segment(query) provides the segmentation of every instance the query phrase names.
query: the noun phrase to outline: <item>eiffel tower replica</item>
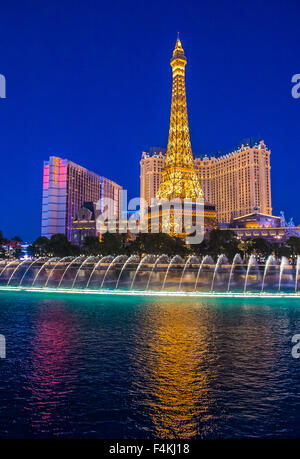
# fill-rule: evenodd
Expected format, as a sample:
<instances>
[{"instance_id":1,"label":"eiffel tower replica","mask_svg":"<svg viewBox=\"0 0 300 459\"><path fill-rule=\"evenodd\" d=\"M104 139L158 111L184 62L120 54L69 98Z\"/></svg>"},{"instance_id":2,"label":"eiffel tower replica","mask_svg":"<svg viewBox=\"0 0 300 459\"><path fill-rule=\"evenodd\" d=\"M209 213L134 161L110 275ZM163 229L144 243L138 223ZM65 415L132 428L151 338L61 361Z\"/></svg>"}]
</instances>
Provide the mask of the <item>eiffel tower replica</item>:
<instances>
[{"instance_id":1,"label":"eiffel tower replica","mask_svg":"<svg viewBox=\"0 0 300 459\"><path fill-rule=\"evenodd\" d=\"M185 83L185 67L187 62L181 42L178 36L170 63L172 70L173 77L171 111L168 144L166 156L165 166L162 172L161 179L156 197L156 202L148 208L148 231L153 232L167 232L174 236L185 237L190 233L186 230L188 217L193 226L197 220L199 222L196 217L202 216L202 221L204 221L204 206L203 193L194 164L189 132ZM164 205L168 202L170 207ZM174 206L170 203L177 202Z\"/></svg>"},{"instance_id":2,"label":"eiffel tower replica","mask_svg":"<svg viewBox=\"0 0 300 459\"><path fill-rule=\"evenodd\" d=\"M168 143L165 166L162 172L162 176L157 195L157 200L168 199L189 199L193 200L203 198L203 192L195 169L191 146L188 122L185 81L185 67L187 62L181 42L178 36L170 64L172 68L173 77L172 94L171 111L169 133Z\"/></svg>"}]
</instances>

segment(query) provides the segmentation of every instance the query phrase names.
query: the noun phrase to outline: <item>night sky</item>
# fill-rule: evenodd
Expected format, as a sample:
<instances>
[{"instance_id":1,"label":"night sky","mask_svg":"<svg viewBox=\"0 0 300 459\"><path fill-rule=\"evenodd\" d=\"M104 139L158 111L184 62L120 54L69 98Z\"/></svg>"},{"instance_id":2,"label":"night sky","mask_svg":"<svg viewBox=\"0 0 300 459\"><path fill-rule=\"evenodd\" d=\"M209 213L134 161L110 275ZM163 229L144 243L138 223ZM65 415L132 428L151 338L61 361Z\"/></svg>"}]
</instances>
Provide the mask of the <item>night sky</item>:
<instances>
[{"instance_id":1,"label":"night sky","mask_svg":"<svg viewBox=\"0 0 300 459\"><path fill-rule=\"evenodd\" d=\"M300 100L291 97L292 75L300 72L299 24L300 0L190 1L131 1L23 1L0 2L0 73L5 75L7 83L7 99L0 99L0 150L1 154L0 185L1 206L0 228L6 237L18 235L29 242L40 235L43 161L53 154L69 159L117 182L127 189L130 197L139 196L139 163L142 151L152 146L166 146L168 137L172 77L169 62L178 31L188 60L186 79L189 122L194 156L205 152L230 151L248 137L262 138L271 149L272 205L275 216L283 209L287 218L294 217L295 223L300 224L299 195L300 116Z\"/></svg>"}]
</instances>

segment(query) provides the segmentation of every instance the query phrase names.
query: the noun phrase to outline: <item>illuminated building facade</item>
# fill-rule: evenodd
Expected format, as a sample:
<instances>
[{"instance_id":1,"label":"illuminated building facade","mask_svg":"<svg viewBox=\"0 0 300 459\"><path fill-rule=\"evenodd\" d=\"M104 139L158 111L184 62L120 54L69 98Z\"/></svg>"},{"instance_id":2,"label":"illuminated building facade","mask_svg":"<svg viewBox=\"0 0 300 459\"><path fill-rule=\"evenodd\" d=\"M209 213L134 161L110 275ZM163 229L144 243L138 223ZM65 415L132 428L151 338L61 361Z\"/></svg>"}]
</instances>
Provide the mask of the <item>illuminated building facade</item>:
<instances>
[{"instance_id":1,"label":"illuminated building facade","mask_svg":"<svg viewBox=\"0 0 300 459\"><path fill-rule=\"evenodd\" d=\"M234 232L237 237L242 240L257 238L265 238L272 242L283 242L293 236L296 237L300 237L299 227L295 226L294 222L287 223L283 217L268 215L257 212L252 212L252 213L239 217L233 218L231 222L222 229L229 229Z\"/></svg>"},{"instance_id":2,"label":"illuminated building facade","mask_svg":"<svg viewBox=\"0 0 300 459\"><path fill-rule=\"evenodd\" d=\"M79 210L77 215L73 222L72 221L71 241L74 244L81 246L83 245L86 237L93 236L97 236L97 227L96 220L101 211L97 207L97 202L85 202Z\"/></svg>"},{"instance_id":3,"label":"illuminated building facade","mask_svg":"<svg viewBox=\"0 0 300 459\"><path fill-rule=\"evenodd\" d=\"M258 228L277 228L281 227L281 217L263 214L258 212L254 212L240 217L233 218L232 223L231 221L230 227L235 228L260 229Z\"/></svg>"},{"instance_id":4,"label":"illuminated building facade","mask_svg":"<svg viewBox=\"0 0 300 459\"><path fill-rule=\"evenodd\" d=\"M60 233L66 234L69 240L71 240L72 223L84 202L98 202L100 199L100 206L104 198L111 198L113 201L113 207L111 210L111 216L118 218L120 202L120 192L123 188L114 182L104 177L100 176L73 162L56 156L51 156L48 161L44 161L43 178L42 224L42 236L51 237L53 234Z\"/></svg>"},{"instance_id":5,"label":"illuminated building facade","mask_svg":"<svg viewBox=\"0 0 300 459\"><path fill-rule=\"evenodd\" d=\"M215 204L218 222L230 222L232 218L238 217L251 213L255 208L265 215L272 215L271 195L270 158L270 151L262 141L252 146L244 145L230 153L220 156L206 156L194 159L195 168L204 194L205 201ZM159 150L149 153L143 152L140 164L140 195L149 205L156 196L160 183L166 159L164 152ZM141 208L141 215L145 210Z\"/></svg>"},{"instance_id":6,"label":"illuminated building facade","mask_svg":"<svg viewBox=\"0 0 300 459\"><path fill-rule=\"evenodd\" d=\"M165 164L165 150L159 149L161 150L153 151L148 153L144 152L142 154L142 158L140 162L140 186L141 208L140 207L141 221L145 218L147 211L147 206L151 205L156 197L161 179L161 173L164 168Z\"/></svg>"},{"instance_id":7,"label":"illuminated building facade","mask_svg":"<svg viewBox=\"0 0 300 459\"><path fill-rule=\"evenodd\" d=\"M270 153L263 141L261 141L253 146L243 145L235 151L219 157L206 157L195 160L199 178L202 183L205 196L216 205L218 221L230 222L232 218L251 213L254 209L258 209L262 214L272 215L271 194L270 159Z\"/></svg>"}]
</instances>

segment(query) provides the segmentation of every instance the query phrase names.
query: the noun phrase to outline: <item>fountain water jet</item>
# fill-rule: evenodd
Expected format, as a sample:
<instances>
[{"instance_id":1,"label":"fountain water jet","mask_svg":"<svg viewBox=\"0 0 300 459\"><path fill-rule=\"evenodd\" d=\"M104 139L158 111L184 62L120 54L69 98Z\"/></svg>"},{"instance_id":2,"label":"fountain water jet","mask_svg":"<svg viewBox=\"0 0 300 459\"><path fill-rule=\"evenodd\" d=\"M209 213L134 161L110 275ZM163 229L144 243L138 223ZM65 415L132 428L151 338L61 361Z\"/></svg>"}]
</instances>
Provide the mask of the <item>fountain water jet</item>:
<instances>
[{"instance_id":1,"label":"fountain water jet","mask_svg":"<svg viewBox=\"0 0 300 459\"><path fill-rule=\"evenodd\" d=\"M133 277L132 284L131 282L130 290L132 290L135 282L136 277L142 265L145 264L146 261L152 257L153 256L149 254L147 255L141 259L137 268Z\"/></svg>"},{"instance_id":2,"label":"fountain water jet","mask_svg":"<svg viewBox=\"0 0 300 459\"><path fill-rule=\"evenodd\" d=\"M255 255L252 254L249 259L247 269L245 280L244 291L245 294L247 290L248 278L251 267L254 266L258 267L257 261Z\"/></svg>"},{"instance_id":3,"label":"fountain water jet","mask_svg":"<svg viewBox=\"0 0 300 459\"><path fill-rule=\"evenodd\" d=\"M224 264L228 263L228 260L226 256L222 254L218 257L214 272L211 287L211 292L215 291L213 289L216 275L219 268L222 264Z\"/></svg>"},{"instance_id":4,"label":"fountain water jet","mask_svg":"<svg viewBox=\"0 0 300 459\"><path fill-rule=\"evenodd\" d=\"M41 257L36 260L30 263L29 267L27 268L22 277L20 281L19 286L21 286L25 277L27 273L34 264L45 258L46 257Z\"/></svg>"},{"instance_id":5,"label":"fountain water jet","mask_svg":"<svg viewBox=\"0 0 300 459\"><path fill-rule=\"evenodd\" d=\"M26 263L30 263L30 261L29 260L25 260L19 264L13 271L10 277L9 278L8 283L7 281L7 286L9 286L11 281L13 278L18 269L24 264Z\"/></svg>"},{"instance_id":6,"label":"fountain water jet","mask_svg":"<svg viewBox=\"0 0 300 459\"><path fill-rule=\"evenodd\" d=\"M159 263L159 262L165 258L169 259L167 258L169 257L165 254L161 255L160 255L155 262L150 273L146 288L146 292L149 289L150 281L153 273L156 267Z\"/></svg>"},{"instance_id":7,"label":"fountain water jet","mask_svg":"<svg viewBox=\"0 0 300 459\"><path fill-rule=\"evenodd\" d=\"M168 266L164 280L162 286L162 290L164 290L167 277L170 269L173 264L178 261L178 263L182 263L183 262L182 258L178 255L175 255L171 260Z\"/></svg>"},{"instance_id":8,"label":"fountain water jet","mask_svg":"<svg viewBox=\"0 0 300 459\"><path fill-rule=\"evenodd\" d=\"M264 292L265 283L265 279L268 272L270 266L275 265L276 265L276 259L274 255L270 255L267 260L265 267L263 278L261 292Z\"/></svg>"},{"instance_id":9,"label":"fountain water jet","mask_svg":"<svg viewBox=\"0 0 300 459\"><path fill-rule=\"evenodd\" d=\"M241 254L236 254L234 257L231 268L230 273L228 285L227 291L230 292L230 287L233 274L235 266L238 264L242 265L243 261L240 255Z\"/></svg>"},{"instance_id":10,"label":"fountain water jet","mask_svg":"<svg viewBox=\"0 0 300 459\"><path fill-rule=\"evenodd\" d=\"M91 258L95 258L94 256L90 256L86 258L81 264L77 271L72 284L71 289L73 289L75 284L80 271L82 268Z\"/></svg>"},{"instance_id":11,"label":"fountain water jet","mask_svg":"<svg viewBox=\"0 0 300 459\"><path fill-rule=\"evenodd\" d=\"M126 261L121 270L117 280L116 286L115 288L117 289L123 272L129 263L134 262L134 261L139 262L140 258L136 255L131 255Z\"/></svg>"},{"instance_id":12,"label":"fountain water jet","mask_svg":"<svg viewBox=\"0 0 300 459\"><path fill-rule=\"evenodd\" d=\"M2 275L11 264L15 263L16 260L14 260L10 262L1 270L0 274L0 278Z\"/></svg>"},{"instance_id":13,"label":"fountain water jet","mask_svg":"<svg viewBox=\"0 0 300 459\"><path fill-rule=\"evenodd\" d=\"M282 279L283 273L285 268L290 265L288 260L284 255L281 260L280 267L280 271L279 280L278 289L279 293L281 289Z\"/></svg>"},{"instance_id":14,"label":"fountain water jet","mask_svg":"<svg viewBox=\"0 0 300 459\"><path fill-rule=\"evenodd\" d=\"M184 266L184 267L180 280L178 290L182 289L181 288L182 283L185 272L190 261L194 260L196 262L194 263L199 263L199 258L193 255L191 256L189 256Z\"/></svg>"},{"instance_id":15,"label":"fountain water jet","mask_svg":"<svg viewBox=\"0 0 300 459\"><path fill-rule=\"evenodd\" d=\"M50 273L44 286L44 288L47 288L48 283L50 278L51 278L53 273L55 269L59 264L64 262L67 258L71 258L72 260L72 257L68 256L64 257L63 258L58 260L58 261L54 266Z\"/></svg>"},{"instance_id":16,"label":"fountain water jet","mask_svg":"<svg viewBox=\"0 0 300 459\"><path fill-rule=\"evenodd\" d=\"M72 260L71 262L64 271L62 275L57 288L61 288L60 287L65 275L71 266L75 263L80 259L83 257L81 256L79 256Z\"/></svg>"},{"instance_id":17,"label":"fountain water jet","mask_svg":"<svg viewBox=\"0 0 300 459\"><path fill-rule=\"evenodd\" d=\"M33 281L31 286L33 287L40 273L46 264L49 263L55 259L56 259L56 257L52 257L54 258L51 258L47 261L44 263L43 264L39 270L38 271Z\"/></svg>"},{"instance_id":18,"label":"fountain water jet","mask_svg":"<svg viewBox=\"0 0 300 459\"><path fill-rule=\"evenodd\" d=\"M124 255L118 255L112 260L107 269L104 276L102 281L101 286L100 288L102 289L108 273L112 266L123 258L125 258L124 262L125 261L129 258L128 257Z\"/></svg>"},{"instance_id":19,"label":"fountain water jet","mask_svg":"<svg viewBox=\"0 0 300 459\"><path fill-rule=\"evenodd\" d=\"M110 262L113 260L113 256L108 255L103 257L102 257L95 265L90 275L87 283L85 288L87 289L88 288L93 275L96 270L101 264L102 263L108 259L109 263Z\"/></svg>"},{"instance_id":20,"label":"fountain water jet","mask_svg":"<svg viewBox=\"0 0 300 459\"><path fill-rule=\"evenodd\" d=\"M198 283L203 266L207 264L208 265L210 265L214 263L212 257L208 255L206 255L202 260L198 271L195 283L194 291L196 291Z\"/></svg>"},{"instance_id":21,"label":"fountain water jet","mask_svg":"<svg viewBox=\"0 0 300 459\"><path fill-rule=\"evenodd\" d=\"M298 282L300 270L300 255L297 256L296 269L295 286L295 293L297 293L298 289Z\"/></svg>"},{"instance_id":22,"label":"fountain water jet","mask_svg":"<svg viewBox=\"0 0 300 459\"><path fill-rule=\"evenodd\" d=\"M97 257L92 256L64 257L60 259L41 257L35 260L7 260L1 263L2 276L0 280L0 290L10 290L55 291L79 293L83 291L87 293L118 294L126 293L131 294L167 295L224 296L251 295L263 297L273 295L278 297L293 296L299 299L300 254L297 258L296 267L291 265L286 257L282 257L279 263L274 256L270 256L264 264L258 265L254 254L250 256L247 266L237 254L230 265L224 255L220 255L215 263L208 254L202 259L200 265L198 257L190 256L183 259L178 255L171 258L165 255L158 256L149 254L140 259L136 254L129 257L125 255ZM293 294L290 290L291 281L293 282ZM240 284L242 280L242 289Z\"/></svg>"}]
</instances>

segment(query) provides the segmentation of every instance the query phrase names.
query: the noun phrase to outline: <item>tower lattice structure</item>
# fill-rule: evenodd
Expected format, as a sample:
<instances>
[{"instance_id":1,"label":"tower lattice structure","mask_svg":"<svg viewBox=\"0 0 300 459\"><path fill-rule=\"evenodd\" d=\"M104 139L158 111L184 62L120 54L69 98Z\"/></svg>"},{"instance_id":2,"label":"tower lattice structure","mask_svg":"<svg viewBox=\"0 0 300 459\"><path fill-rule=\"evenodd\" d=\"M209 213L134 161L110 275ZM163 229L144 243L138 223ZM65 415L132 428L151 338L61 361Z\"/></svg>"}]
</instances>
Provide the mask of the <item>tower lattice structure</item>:
<instances>
[{"instance_id":1,"label":"tower lattice structure","mask_svg":"<svg viewBox=\"0 0 300 459\"><path fill-rule=\"evenodd\" d=\"M171 109L169 135L165 167L162 172L162 176L157 195L158 200L166 199L170 200L175 199L188 199L195 200L198 198L203 198L203 194L194 164L193 156L191 146L188 122L185 81L185 67L187 62L181 42L178 36L170 63L173 76Z\"/></svg>"}]
</instances>

